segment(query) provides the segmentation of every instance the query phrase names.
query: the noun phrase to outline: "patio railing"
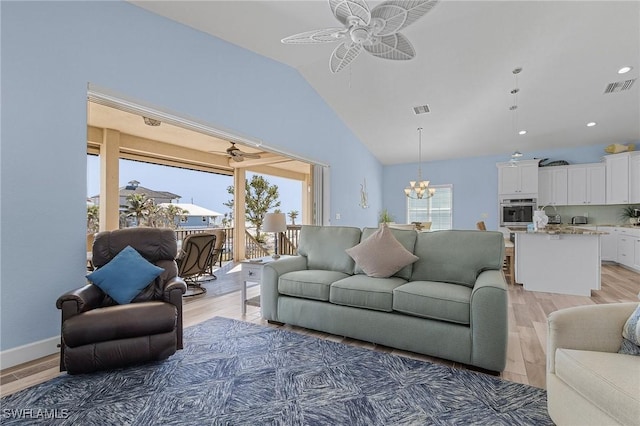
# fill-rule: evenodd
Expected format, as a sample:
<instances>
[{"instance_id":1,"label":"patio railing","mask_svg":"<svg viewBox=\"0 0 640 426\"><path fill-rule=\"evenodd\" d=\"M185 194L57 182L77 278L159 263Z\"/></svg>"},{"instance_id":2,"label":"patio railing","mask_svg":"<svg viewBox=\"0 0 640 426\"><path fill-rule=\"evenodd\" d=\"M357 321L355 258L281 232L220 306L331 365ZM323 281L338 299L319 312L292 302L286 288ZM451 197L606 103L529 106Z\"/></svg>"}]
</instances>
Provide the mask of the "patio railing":
<instances>
[{"instance_id":1,"label":"patio railing","mask_svg":"<svg viewBox=\"0 0 640 426\"><path fill-rule=\"evenodd\" d=\"M202 233L206 232L210 232L215 229L221 229L225 231L225 240L222 253L221 252L220 261L225 262L233 260L233 228L229 227L219 228L208 228L204 227L202 228L181 228L176 230L176 236L177 240L182 240L188 235Z\"/></svg>"},{"instance_id":2,"label":"patio railing","mask_svg":"<svg viewBox=\"0 0 640 426\"><path fill-rule=\"evenodd\" d=\"M181 228L176 230L176 236L178 240L182 240L188 235L206 232L210 232L214 229L224 229L226 235L224 247L220 259L223 262L229 261L233 260L233 227L217 228L209 228L204 227L200 228ZM297 254L298 243L301 225L287 225L287 231L282 233L278 234L278 249L280 254L287 255L293 255ZM269 255L270 254L249 232L245 232L245 252L247 258L255 258Z\"/></svg>"},{"instance_id":3,"label":"patio railing","mask_svg":"<svg viewBox=\"0 0 640 426\"><path fill-rule=\"evenodd\" d=\"M287 225L287 231L278 235L279 237L278 245L280 254L287 255L296 255L297 253L299 236L301 227L301 225Z\"/></svg>"},{"instance_id":4,"label":"patio railing","mask_svg":"<svg viewBox=\"0 0 640 426\"><path fill-rule=\"evenodd\" d=\"M262 257L267 256L271 253L267 250L247 231L245 231L245 251L246 257L250 259Z\"/></svg>"}]
</instances>

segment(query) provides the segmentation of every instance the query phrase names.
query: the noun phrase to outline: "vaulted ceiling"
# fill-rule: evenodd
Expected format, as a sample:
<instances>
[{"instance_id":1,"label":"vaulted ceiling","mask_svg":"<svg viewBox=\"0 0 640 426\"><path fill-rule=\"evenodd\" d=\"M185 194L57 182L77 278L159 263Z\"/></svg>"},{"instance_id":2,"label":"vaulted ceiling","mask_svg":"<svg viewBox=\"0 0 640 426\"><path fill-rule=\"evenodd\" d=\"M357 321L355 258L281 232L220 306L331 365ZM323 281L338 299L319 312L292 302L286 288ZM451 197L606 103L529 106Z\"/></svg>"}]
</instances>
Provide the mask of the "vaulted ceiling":
<instances>
[{"instance_id":1,"label":"vaulted ceiling","mask_svg":"<svg viewBox=\"0 0 640 426\"><path fill-rule=\"evenodd\" d=\"M138 6L296 68L354 133L384 165L418 161L418 127L423 127L423 160L438 160L462 157L504 154L507 160L509 152L639 141L640 135L640 82L634 82L629 89L604 93L609 84L636 79L640 71L640 1L441 1L425 16L402 31L418 54L412 61L388 61L363 53L341 72L334 74L329 71L329 56L338 43L307 45L284 45L279 41L284 37L309 30L341 26L325 1L130 1ZM429 105L430 113L415 116L413 106ZM625 74L617 74L624 65L633 69ZM511 72L519 66L523 70L517 76ZM368 1L371 9L382 2ZM510 92L516 87L520 90L515 96ZM592 127L585 126L590 122L598 123Z\"/></svg>"}]
</instances>

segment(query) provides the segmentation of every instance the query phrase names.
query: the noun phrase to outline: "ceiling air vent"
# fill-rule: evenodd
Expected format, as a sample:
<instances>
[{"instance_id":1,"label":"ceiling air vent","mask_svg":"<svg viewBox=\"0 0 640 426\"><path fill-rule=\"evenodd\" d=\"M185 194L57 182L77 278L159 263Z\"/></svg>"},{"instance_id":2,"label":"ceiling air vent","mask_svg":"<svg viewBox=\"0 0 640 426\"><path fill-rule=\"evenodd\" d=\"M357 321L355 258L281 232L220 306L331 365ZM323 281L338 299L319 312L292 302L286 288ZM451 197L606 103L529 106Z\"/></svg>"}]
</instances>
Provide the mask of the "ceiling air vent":
<instances>
[{"instance_id":1,"label":"ceiling air vent","mask_svg":"<svg viewBox=\"0 0 640 426\"><path fill-rule=\"evenodd\" d=\"M604 94L622 92L620 91L625 91L631 89L631 88L636 80L637 79L631 79L629 80L610 83L609 83L605 89Z\"/></svg>"},{"instance_id":2,"label":"ceiling air vent","mask_svg":"<svg viewBox=\"0 0 640 426\"><path fill-rule=\"evenodd\" d=\"M428 113L430 112L430 109L428 105L426 103L425 105L413 107L414 113L417 115Z\"/></svg>"}]
</instances>

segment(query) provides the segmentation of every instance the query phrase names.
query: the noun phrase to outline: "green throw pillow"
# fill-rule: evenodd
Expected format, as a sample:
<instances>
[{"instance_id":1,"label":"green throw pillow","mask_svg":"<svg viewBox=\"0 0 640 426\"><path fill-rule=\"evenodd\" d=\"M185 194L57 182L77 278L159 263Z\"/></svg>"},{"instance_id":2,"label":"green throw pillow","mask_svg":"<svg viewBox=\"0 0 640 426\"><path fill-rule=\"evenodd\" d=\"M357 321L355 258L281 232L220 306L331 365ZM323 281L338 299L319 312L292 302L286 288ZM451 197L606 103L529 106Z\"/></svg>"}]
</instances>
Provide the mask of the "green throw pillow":
<instances>
[{"instance_id":1,"label":"green throw pillow","mask_svg":"<svg viewBox=\"0 0 640 426\"><path fill-rule=\"evenodd\" d=\"M633 355L640 355L640 304L639 304L624 325L622 334L623 336L623 343L618 353Z\"/></svg>"},{"instance_id":2,"label":"green throw pillow","mask_svg":"<svg viewBox=\"0 0 640 426\"><path fill-rule=\"evenodd\" d=\"M99 287L107 294L119 304L125 304L129 303L146 287L165 270L156 266L146 260L131 246L127 246L108 263L95 271L87 275L88 280Z\"/></svg>"}]
</instances>

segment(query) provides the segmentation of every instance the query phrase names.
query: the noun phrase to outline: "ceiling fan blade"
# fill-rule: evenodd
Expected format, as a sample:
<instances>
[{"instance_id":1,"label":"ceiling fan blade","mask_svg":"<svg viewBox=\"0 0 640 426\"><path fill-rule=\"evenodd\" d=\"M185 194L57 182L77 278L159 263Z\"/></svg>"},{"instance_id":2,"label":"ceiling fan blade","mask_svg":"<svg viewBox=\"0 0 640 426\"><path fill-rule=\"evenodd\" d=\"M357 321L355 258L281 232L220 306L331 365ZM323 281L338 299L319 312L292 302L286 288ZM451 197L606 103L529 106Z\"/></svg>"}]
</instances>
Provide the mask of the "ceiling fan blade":
<instances>
[{"instance_id":1,"label":"ceiling fan blade","mask_svg":"<svg viewBox=\"0 0 640 426\"><path fill-rule=\"evenodd\" d=\"M312 44L338 41L343 38L344 38L347 32L344 28L328 28L326 29L314 30L292 35L281 40L282 43L287 44Z\"/></svg>"},{"instance_id":2,"label":"ceiling fan blade","mask_svg":"<svg viewBox=\"0 0 640 426\"><path fill-rule=\"evenodd\" d=\"M349 18L356 17L360 19L365 26L370 22L371 16L370 9L364 0L329 0L329 4L332 12L337 19L342 23L346 25L350 25Z\"/></svg>"},{"instance_id":3,"label":"ceiling fan blade","mask_svg":"<svg viewBox=\"0 0 640 426\"><path fill-rule=\"evenodd\" d=\"M210 151L206 151L209 153L223 155L229 155L226 151L222 152L224 151L220 151L208 150Z\"/></svg>"},{"instance_id":4,"label":"ceiling fan blade","mask_svg":"<svg viewBox=\"0 0 640 426\"><path fill-rule=\"evenodd\" d=\"M371 12L372 21L378 27L382 28L375 33L378 35L383 36L392 34L408 26L429 12L438 2L438 0L419 0L411 1L389 0L377 6Z\"/></svg>"},{"instance_id":5,"label":"ceiling fan blade","mask_svg":"<svg viewBox=\"0 0 640 426\"><path fill-rule=\"evenodd\" d=\"M242 157L250 159L258 159L262 157L259 154L255 153L249 153L243 152L239 155Z\"/></svg>"},{"instance_id":6,"label":"ceiling fan blade","mask_svg":"<svg viewBox=\"0 0 640 426\"><path fill-rule=\"evenodd\" d=\"M414 58L416 53L412 45L406 37L398 32L387 36L380 37L378 42L372 45L364 45L364 49L374 56L385 59L394 60L409 60Z\"/></svg>"},{"instance_id":7,"label":"ceiling fan blade","mask_svg":"<svg viewBox=\"0 0 640 426\"><path fill-rule=\"evenodd\" d=\"M336 73L340 71L349 64L352 60L356 58L360 52L362 48L362 44L348 43L345 42L340 44L332 53L330 60L330 69L332 73Z\"/></svg>"}]
</instances>

